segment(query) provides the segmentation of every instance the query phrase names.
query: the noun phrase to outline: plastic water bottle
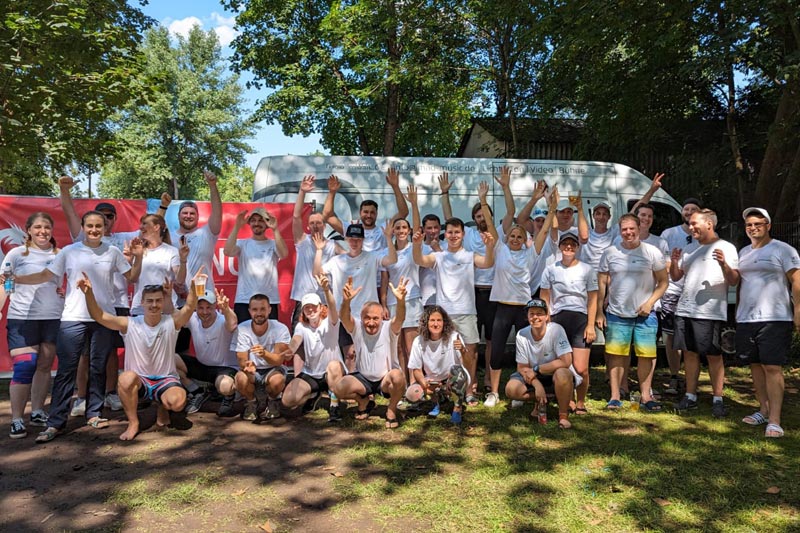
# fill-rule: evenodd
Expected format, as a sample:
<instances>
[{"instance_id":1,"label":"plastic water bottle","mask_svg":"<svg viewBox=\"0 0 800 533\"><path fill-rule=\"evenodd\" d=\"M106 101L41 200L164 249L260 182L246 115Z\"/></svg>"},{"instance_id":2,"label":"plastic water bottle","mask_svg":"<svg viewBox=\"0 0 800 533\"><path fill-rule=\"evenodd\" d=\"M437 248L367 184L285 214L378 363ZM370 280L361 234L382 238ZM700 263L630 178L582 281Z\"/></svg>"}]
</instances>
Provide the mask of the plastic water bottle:
<instances>
[{"instance_id":1,"label":"plastic water bottle","mask_svg":"<svg viewBox=\"0 0 800 533\"><path fill-rule=\"evenodd\" d=\"M5 278L4 285L4 289L7 294L11 294L15 292L15 281L10 262L6 262L3 269L3 274Z\"/></svg>"},{"instance_id":2,"label":"plastic water bottle","mask_svg":"<svg viewBox=\"0 0 800 533\"><path fill-rule=\"evenodd\" d=\"M546 424L547 422L547 407L546 403L540 403L538 407L538 423L541 424Z\"/></svg>"}]
</instances>

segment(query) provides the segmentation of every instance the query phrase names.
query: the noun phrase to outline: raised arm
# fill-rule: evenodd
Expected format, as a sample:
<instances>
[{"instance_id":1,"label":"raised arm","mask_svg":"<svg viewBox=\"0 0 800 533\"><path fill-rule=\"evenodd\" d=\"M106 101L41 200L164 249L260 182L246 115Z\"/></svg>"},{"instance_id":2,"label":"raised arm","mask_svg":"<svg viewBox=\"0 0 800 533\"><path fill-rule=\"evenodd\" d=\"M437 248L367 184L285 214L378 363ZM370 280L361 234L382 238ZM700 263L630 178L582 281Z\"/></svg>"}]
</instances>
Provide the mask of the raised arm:
<instances>
[{"instance_id":1,"label":"raised arm","mask_svg":"<svg viewBox=\"0 0 800 533\"><path fill-rule=\"evenodd\" d=\"M176 285L184 286L185 288L187 273L187 263L190 250L184 235L181 235L178 245L179 259L179 266L176 275Z\"/></svg>"},{"instance_id":2,"label":"raised arm","mask_svg":"<svg viewBox=\"0 0 800 533\"><path fill-rule=\"evenodd\" d=\"M265 220L267 227L273 231L277 254L280 259L285 259L288 255L288 248L281 234L278 226L278 222L275 216L268 212L266 212L266 220Z\"/></svg>"},{"instance_id":3,"label":"raised arm","mask_svg":"<svg viewBox=\"0 0 800 533\"><path fill-rule=\"evenodd\" d=\"M495 240L491 232L483 232L481 236L486 248L486 252L485 255L474 255L474 265L478 268L486 269L490 268L494 265L495 257Z\"/></svg>"},{"instance_id":4,"label":"raised arm","mask_svg":"<svg viewBox=\"0 0 800 533\"><path fill-rule=\"evenodd\" d=\"M204 267L202 265L198 271L192 279L189 288L186 298L186 302L182 308L172 313L173 322L176 330L180 329L186 325L197 307L198 299L195 287L195 277L203 271Z\"/></svg>"},{"instance_id":5,"label":"raised arm","mask_svg":"<svg viewBox=\"0 0 800 533\"><path fill-rule=\"evenodd\" d=\"M393 190L397 208L397 213L390 219L393 221L397 219L406 219L409 213L409 210L399 185L399 171L394 167L390 167L387 172L386 181Z\"/></svg>"},{"instance_id":6,"label":"raised arm","mask_svg":"<svg viewBox=\"0 0 800 533\"><path fill-rule=\"evenodd\" d=\"M208 225L209 229L213 235L218 236L221 231L222 225L222 203L217 184L217 177L207 170L203 170L203 175L208 185L210 194L211 212L208 221Z\"/></svg>"},{"instance_id":7,"label":"raised arm","mask_svg":"<svg viewBox=\"0 0 800 533\"><path fill-rule=\"evenodd\" d=\"M336 308L335 298L327 276L324 273L316 277L317 282L324 292L326 304L328 308L328 317L329 325L333 327L339 324L339 314Z\"/></svg>"},{"instance_id":8,"label":"raised arm","mask_svg":"<svg viewBox=\"0 0 800 533\"><path fill-rule=\"evenodd\" d=\"M396 288L390 281L389 286L397 301L395 313L391 320L390 325L391 330L395 335L399 335L402 330L403 322L405 321L406 311L406 304L405 300L407 292L407 287L408 279L401 277Z\"/></svg>"},{"instance_id":9,"label":"raised arm","mask_svg":"<svg viewBox=\"0 0 800 533\"><path fill-rule=\"evenodd\" d=\"M165 217L170 204L173 201L171 196L168 192L164 192L161 194L159 207L155 213L161 216L161 217Z\"/></svg>"},{"instance_id":10,"label":"raised arm","mask_svg":"<svg viewBox=\"0 0 800 533\"><path fill-rule=\"evenodd\" d=\"M70 234L73 240L80 234L81 228L81 218L75 210L73 201L71 195L71 189L76 183L72 177L65 175L60 177L58 182L60 193L60 203L65 216Z\"/></svg>"},{"instance_id":11,"label":"raised arm","mask_svg":"<svg viewBox=\"0 0 800 533\"><path fill-rule=\"evenodd\" d=\"M341 234L344 234L343 224L334 211L334 202L335 196L341 186L341 184L337 176L331 175L328 179L328 194L325 201L322 212L323 220L337 232Z\"/></svg>"},{"instance_id":12,"label":"raised arm","mask_svg":"<svg viewBox=\"0 0 800 533\"><path fill-rule=\"evenodd\" d=\"M557 186L554 186L548 200L548 211L543 226L534 239L534 248L537 255L541 253L547 238L549 238L549 233L552 227L556 212L556 210L559 200L559 195Z\"/></svg>"},{"instance_id":13,"label":"raised arm","mask_svg":"<svg viewBox=\"0 0 800 533\"><path fill-rule=\"evenodd\" d=\"M449 219L453 217L451 204L449 196L449 191L452 185L449 179L447 172L443 172L438 178L441 194L441 200L444 219L445 223Z\"/></svg>"},{"instance_id":14,"label":"raised arm","mask_svg":"<svg viewBox=\"0 0 800 533\"><path fill-rule=\"evenodd\" d=\"M494 177L495 181L501 186L503 193L506 212L501 221L504 234L507 235L510 230L515 218L516 209L510 186L511 176L511 169L505 165L500 168L500 177Z\"/></svg>"},{"instance_id":15,"label":"raised arm","mask_svg":"<svg viewBox=\"0 0 800 533\"><path fill-rule=\"evenodd\" d=\"M241 228L245 225L247 217L247 210L242 210L237 215L234 223L234 227L228 237L227 237L223 251L224 255L228 257L235 257L239 255L240 249L237 243L238 234Z\"/></svg>"},{"instance_id":16,"label":"raised arm","mask_svg":"<svg viewBox=\"0 0 800 533\"><path fill-rule=\"evenodd\" d=\"M317 234L313 234L311 238L314 245L316 249L313 264L313 268L312 272L315 276L323 274L323 267L322 263L323 253L327 242L325 238Z\"/></svg>"},{"instance_id":17,"label":"raised arm","mask_svg":"<svg viewBox=\"0 0 800 533\"><path fill-rule=\"evenodd\" d=\"M387 255L381 259L381 266L385 267L397 263L397 255L395 243L392 239L393 233L393 224L391 220L387 220L384 229L384 233L387 244Z\"/></svg>"},{"instance_id":18,"label":"raised arm","mask_svg":"<svg viewBox=\"0 0 800 533\"><path fill-rule=\"evenodd\" d=\"M589 225L584 210L584 205L582 199L582 191L579 191L577 196L571 199L573 206L577 209L578 229L578 236L582 245L588 242L589 234Z\"/></svg>"},{"instance_id":19,"label":"raised arm","mask_svg":"<svg viewBox=\"0 0 800 533\"><path fill-rule=\"evenodd\" d=\"M543 198L547 187L547 185L544 180L537 181L531 197L521 210L517 218L517 223L521 225L530 218L536 203Z\"/></svg>"},{"instance_id":20,"label":"raised arm","mask_svg":"<svg viewBox=\"0 0 800 533\"><path fill-rule=\"evenodd\" d=\"M412 221L412 231L416 231L416 230L421 228L421 219L419 210L417 193L417 189L415 185L412 184L408 186L407 191L406 198L411 205Z\"/></svg>"},{"instance_id":21,"label":"raised arm","mask_svg":"<svg viewBox=\"0 0 800 533\"><path fill-rule=\"evenodd\" d=\"M302 216L306 193L313 191L315 178L313 175L305 175L300 185L293 211L292 222L292 231L294 243L297 244L301 242L305 238L304 225Z\"/></svg>"},{"instance_id":22,"label":"raised arm","mask_svg":"<svg viewBox=\"0 0 800 533\"><path fill-rule=\"evenodd\" d=\"M341 323L344 327L346 331L352 335L355 325L351 312L351 301L362 289L362 287L353 288L352 283L352 276L350 276L343 288L343 296L341 308L339 314Z\"/></svg>"},{"instance_id":23,"label":"raised arm","mask_svg":"<svg viewBox=\"0 0 800 533\"><path fill-rule=\"evenodd\" d=\"M487 225L487 230L492 237L495 243L499 241L499 237L494 223L493 216L487 202L487 197L489 190L488 182L483 181L479 184L478 193L482 212Z\"/></svg>"},{"instance_id":24,"label":"raised arm","mask_svg":"<svg viewBox=\"0 0 800 533\"><path fill-rule=\"evenodd\" d=\"M129 282L130 283L137 283L140 276L145 249L143 241L138 237L131 240L128 247L132 257L130 264L131 264L131 269L127 271L124 275Z\"/></svg>"},{"instance_id":25,"label":"raised arm","mask_svg":"<svg viewBox=\"0 0 800 533\"><path fill-rule=\"evenodd\" d=\"M94 296L91 283L86 273L82 273L83 278L78 280L77 285L78 289L83 292L86 300L87 308L92 319L103 326L110 329L123 333L127 333L128 317L116 316L106 312L99 306Z\"/></svg>"},{"instance_id":26,"label":"raised arm","mask_svg":"<svg viewBox=\"0 0 800 533\"><path fill-rule=\"evenodd\" d=\"M238 324L238 320L235 313L231 307L229 298L225 294L223 289L215 289L215 295L218 309L225 319L225 327L228 332L232 332L236 331Z\"/></svg>"},{"instance_id":27,"label":"raised arm","mask_svg":"<svg viewBox=\"0 0 800 533\"><path fill-rule=\"evenodd\" d=\"M435 257L433 254L423 255L422 249L423 235L421 229L414 230L414 233L412 239L412 257L416 265L426 268L433 268L435 265Z\"/></svg>"},{"instance_id":28,"label":"raised arm","mask_svg":"<svg viewBox=\"0 0 800 533\"><path fill-rule=\"evenodd\" d=\"M650 187L643 197L633 205L629 212L635 214L636 210L640 205L644 204L649 203L656 191L661 188L663 179L665 175L664 173L656 173L653 178L652 183Z\"/></svg>"}]
</instances>

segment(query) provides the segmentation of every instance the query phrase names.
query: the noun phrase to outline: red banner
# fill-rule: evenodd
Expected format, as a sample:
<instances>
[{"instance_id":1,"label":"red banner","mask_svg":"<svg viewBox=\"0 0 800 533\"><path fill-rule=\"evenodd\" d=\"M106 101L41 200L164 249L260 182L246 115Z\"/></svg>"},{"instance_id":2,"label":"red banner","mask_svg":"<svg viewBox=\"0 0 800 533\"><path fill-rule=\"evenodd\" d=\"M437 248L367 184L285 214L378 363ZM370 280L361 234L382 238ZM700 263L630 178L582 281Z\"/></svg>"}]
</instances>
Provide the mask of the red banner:
<instances>
[{"instance_id":1,"label":"red banner","mask_svg":"<svg viewBox=\"0 0 800 533\"><path fill-rule=\"evenodd\" d=\"M233 302L236 291L238 259L224 256L223 251L226 238L232 232L236 215L243 210L251 210L256 207L264 207L277 218L279 230L287 245L289 256L278 263L279 289L281 300L279 308L279 319L289 327L294 304L290 299L290 294L295 263L295 252L291 227L293 204L227 203L223 203L223 220L214 260L213 276L217 287L223 289ZM36 211L44 211L51 215L55 221L54 236L60 248L72 242L64 215L58 198L50 198L0 195L0 262L9 250L24 243L25 237L25 223L28 216ZM138 231L140 217L149 211L154 213L159 204L159 200L124 200L74 199L76 212L80 214L93 209L100 201L112 203L118 211L114 231ZM0 373L12 370L5 332L5 308L0 323ZM166 216L167 223L171 230L177 229L177 210L181 200L176 200L170 207ZM210 202L197 202L201 224L205 224L211 211ZM249 226L244 226L237 237L243 239L251 236ZM303 215L306 221L312 207L306 204ZM270 230L267 236L272 237Z\"/></svg>"}]
</instances>

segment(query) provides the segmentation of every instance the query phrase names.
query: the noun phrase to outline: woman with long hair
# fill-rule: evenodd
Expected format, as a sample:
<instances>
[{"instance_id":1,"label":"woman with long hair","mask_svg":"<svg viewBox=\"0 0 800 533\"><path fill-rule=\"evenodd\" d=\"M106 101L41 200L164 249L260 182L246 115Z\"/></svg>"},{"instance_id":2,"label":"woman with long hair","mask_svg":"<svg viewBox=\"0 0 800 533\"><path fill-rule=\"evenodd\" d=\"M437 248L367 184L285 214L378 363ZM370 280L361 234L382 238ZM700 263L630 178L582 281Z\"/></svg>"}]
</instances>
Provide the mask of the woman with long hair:
<instances>
[{"instance_id":1,"label":"woman with long hair","mask_svg":"<svg viewBox=\"0 0 800 533\"><path fill-rule=\"evenodd\" d=\"M162 285L167 279L177 287L185 287L186 267L186 258L181 258L178 249L171 245L170 235L164 218L157 214L146 214L140 220L140 235L145 248L138 280L135 284L131 310L133 316L142 315L144 311L141 304L143 287L150 285ZM177 300L177 294L173 291L171 300L174 305ZM184 255L189 255L187 246Z\"/></svg>"}]
</instances>

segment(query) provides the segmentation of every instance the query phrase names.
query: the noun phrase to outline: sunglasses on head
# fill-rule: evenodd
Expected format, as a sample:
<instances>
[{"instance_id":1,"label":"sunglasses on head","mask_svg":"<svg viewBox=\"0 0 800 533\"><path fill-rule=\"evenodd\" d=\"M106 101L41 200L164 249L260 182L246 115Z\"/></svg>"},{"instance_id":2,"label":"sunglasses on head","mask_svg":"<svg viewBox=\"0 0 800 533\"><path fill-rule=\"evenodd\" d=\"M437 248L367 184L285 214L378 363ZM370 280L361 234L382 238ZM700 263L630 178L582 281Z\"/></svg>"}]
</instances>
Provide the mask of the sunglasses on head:
<instances>
[{"instance_id":1,"label":"sunglasses on head","mask_svg":"<svg viewBox=\"0 0 800 533\"><path fill-rule=\"evenodd\" d=\"M163 290L163 285L159 284L152 284L150 285L145 285L143 289L145 290L143 291L154 291Z\"/></svg>"}]
</instances>

